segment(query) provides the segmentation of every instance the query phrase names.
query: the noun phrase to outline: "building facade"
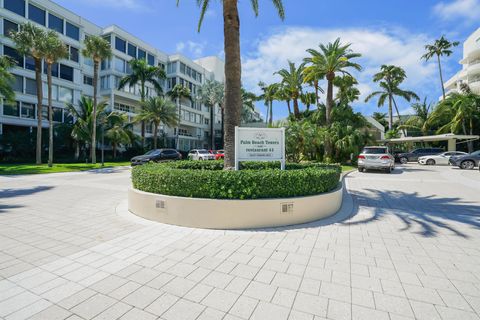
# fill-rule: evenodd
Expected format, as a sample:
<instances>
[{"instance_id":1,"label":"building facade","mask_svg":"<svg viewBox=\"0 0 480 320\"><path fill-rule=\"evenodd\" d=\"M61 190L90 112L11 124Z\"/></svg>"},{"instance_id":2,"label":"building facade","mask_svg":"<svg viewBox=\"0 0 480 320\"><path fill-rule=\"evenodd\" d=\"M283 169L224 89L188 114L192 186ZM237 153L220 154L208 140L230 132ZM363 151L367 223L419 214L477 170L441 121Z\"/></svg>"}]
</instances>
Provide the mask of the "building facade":
<instances>
[{"instance_id":1,"label":"building facade","mask_svg":"<svg viewBox=\"0 0 480 320\"><path fill-rule=\"evenodd\" d=\"M462 84L467 84L474 93L480 94L480 28L479 28L467 38L463 45L463 59L459 62L462 66L462 70L460 71L447 81L444 84L447 95L453 92L459 92Z\"/></svg>"},{"instance_id":2,"label":"building facade","mask_svg":"<svg viewBox=\"0 0 480 320\"><path fill-rule=\"evenodd\" d=\"M0 54L14 58L19 63L12 71L15 77L14 88L17 102L13 104L0 103L0 134L10 131L21 130L31 130L37 126L36 115L36 91L33 59L21 56L16 52L14 43L9 37L10 32L17 30L22 23L30 22L42 27L57 31L69 51L69 58L61 61L53 67L53 118L56 123L70 123L74 121L65 104L77 105L81 95L93 97L93 64L91 60L82 56L81 52L85 38L90 35L102 36L111 44L113 55L111 59L102 62L99 77L99 98L107 101L110 109L127 114L130 120L136 115L140 107L140 97L139 86L129 87L119 90L118 85L120 79L131 72L128 61L132 59L145 59L149 65L163 67L168 77L162 81L163 92L167 92L177 84L188 86L194 99L181 99L181 119L178 131L180 139L179 149L185 151L195 148L206 148L210 140L210 121L217 123L221 119L210 119L210 109L196 101L195 96L199 87L207 80L224 81L223 61L214 56L200 59L196 62L179 54L168 55L115 25L102 28L49 0L0 0ZM159 135L168 147L175 147L177 128L159 127ZM43 66L44 72L43 77L44 105L47 105L46 96L46 67ZM152 86L147 84L147 96L157 95ZM48 127L47 116L48 109L44 107L43 127ZM152 128L147 125L146 132L147 137L152 135ZM136 125L133 132L140 134L140 126ZM220 114L217 109L216 118Z\"/></svg>"}]
</instances>

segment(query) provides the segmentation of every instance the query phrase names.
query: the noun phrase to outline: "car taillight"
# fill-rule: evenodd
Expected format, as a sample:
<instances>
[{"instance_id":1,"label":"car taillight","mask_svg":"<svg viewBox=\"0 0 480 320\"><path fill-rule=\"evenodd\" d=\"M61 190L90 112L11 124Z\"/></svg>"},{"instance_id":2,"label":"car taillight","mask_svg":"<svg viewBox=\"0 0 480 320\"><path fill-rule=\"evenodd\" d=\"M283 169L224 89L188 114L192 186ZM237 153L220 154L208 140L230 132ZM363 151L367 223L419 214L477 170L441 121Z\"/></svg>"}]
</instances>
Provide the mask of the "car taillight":
<instances>
[{"instance_id":1,"label":"car taillight","mask_svg":"<svg viewBox=\"0 0 480 320\"><path fill-rule=\"evenodd\" d=\"M365 156L361 155L360 156L359 154L358 159L365 159Z\"/></svg>"},{"instance_id":2,"label":"car taillight","mask_svg":"<svg viewBox=\"0 0 480 320\"><path fill-rule=\"evenodd\" d=\"M390 159L390 156L383 156L379 159L383 160L387 160Z\"/></svg>"}]
</instances>

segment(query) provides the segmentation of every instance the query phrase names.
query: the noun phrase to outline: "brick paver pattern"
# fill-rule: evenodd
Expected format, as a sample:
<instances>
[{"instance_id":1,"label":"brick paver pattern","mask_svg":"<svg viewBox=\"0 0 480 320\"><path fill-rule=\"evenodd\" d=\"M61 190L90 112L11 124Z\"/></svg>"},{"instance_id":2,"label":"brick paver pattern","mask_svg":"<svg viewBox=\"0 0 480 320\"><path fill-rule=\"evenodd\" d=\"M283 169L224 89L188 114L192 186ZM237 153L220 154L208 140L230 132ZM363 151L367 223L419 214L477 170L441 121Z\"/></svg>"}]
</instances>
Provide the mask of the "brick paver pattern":
<instances>
[{"instance_id":1,"label":"brick paver pattern","mask_svg":"<svg viewBox=\"0 0 480 320\"><path fill-rule=\"evenodd\" d=\"M262 230L221 231L184 228L145 221L126 213L126 192L130 185L128 168L93 172L7 177L0 177L0 320L36 319L55 320L59 319L204 320L360 319L373 320L427 319L456 320L480 319L480 176L478 171L463 171L447 167L439 168L410 165L391 174L354 172L344 179L349 193L345 198L346 204L350 199L352 216L346 220L335 219L299 226Z\"/></svg>"}]
</instances>

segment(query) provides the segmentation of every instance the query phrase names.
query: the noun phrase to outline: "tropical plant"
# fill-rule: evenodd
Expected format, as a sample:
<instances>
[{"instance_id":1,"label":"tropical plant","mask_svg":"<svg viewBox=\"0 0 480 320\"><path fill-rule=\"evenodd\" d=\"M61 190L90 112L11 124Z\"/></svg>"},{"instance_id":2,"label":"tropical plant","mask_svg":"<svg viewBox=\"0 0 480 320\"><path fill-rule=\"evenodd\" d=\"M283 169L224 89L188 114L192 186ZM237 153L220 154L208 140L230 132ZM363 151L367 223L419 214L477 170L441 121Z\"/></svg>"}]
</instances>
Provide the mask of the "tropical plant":
<instances>
[{"instance_id":1,"label":"tropical plant","mask_svg":"<svg viewBox=\"0 0 480 320\"><path fill-rule=\"evenodd\" d=\"M128 115L116 112L112 112L106 117L105 122L106 131L105 136L110 142L112 146L113 156L115 160L117 153L117 149L119 145L123 144L123 145L132 143L132 130L133 124L128 121Z\"/></svg>"},{"instance_id":2,"label":"tropical plant","mask_svg":"<svg viewBox=\"0 0 480 320\"><path fill-rule=\"evenodd\" d=\"M181 101L184 97L185 98L192 100L191 93L189 88L185 86L180 84L176 84L168 93L167 91L167 95L171 97L172 101L173 99L177 105L178 113L178 119L181 119ZM180 137L179 130L180 120L179 120L177 125L176 136L176 148L179 149L180 147Z\"/></svg>"},{"instance_id":3,"label":"tropical plant","mask_svg":"<svg viewBox=\"0 0 480 320\"><path fill-rule=\"evenodd\" d=\"M276 83L275 83L268 85L262 82L259 82L258 86L260 87L263 93L258 98L259 100L263 100L265 105L267 109L267 113L266 122L271 126L273 122L273 101L277 100L278 97L277 92L278 92L280 88L280 84Z\"/></svg>"},{"instance_id":4,"label":"tropical plant","mask_svg":"<svg viewBox=\"0 0 480 320\"><path fill-rule=\"evenodd\" d=\"M142 121L146 123L150 123L154 125L153 132L153 141L154 149L158 148L157 147L157 143L158 129L161 123L167 126L172 127L176 126L179 120L176 110L175 104L170 100L163 97L156 97L151 97L144 101L140 113L136 117L135 121Z\"/></svg>"},{"instance_id":5,"label":"tropical plant","mask_svg":"<svg viewBox=\"0 0 480 320\"><path fill-rule=\"evenodd\" d=\"M248 91L243 88L242 89L242 109L241 116L242 122L248 123L254 120L254 113L256 112L255 107L255 102L259 100L259 96L258 98L254 93Z\"/></svg>"},{"instance_id":6,"label":"tropical plant","mask_svg":"<svg viewBox=\"0 0 480 320\"><path fill-rule=\"evenodd\" d=\"M224 35L225 67L225 101L223 105L225 106L225 132L224 139L225 159L224 164L225 168L233 168L235 164L235 126L240 125L240 116L242 107L241 86L241 65L240 42L240 19L238 9L238 0L223 0ZM210 4L212 0L197 0L197 3L201 10L198 26L199 31ZM282 0L272 0L273 3L280 17L284 19L285 14ZM259 0L252 0L251 2L254 13L258 17L259 7ZM176 1L178 6L179 0Z\"/></svg>"},{"instance_id":7,"label":"tropical plant","mask_svg":"<svg viewBox=\"0 0 480 320\"><path fill-rule=\"evenodd\" d=\"M80 149L82 144L85 145L85 150L94 148L93 145L93 132L97 132L96 127L94 131L94 126L98 127L97 118L102 117L107 113L105 111L108 105L106 101L102 101L97 104L96 108L94 108L94 103L91 97L82 96L78 103L78 107L75 107L71 102L66 105L70 115L74 117L74 122L71 134L76 143L76 158L78 158ZM90 151L90 157L92 154Z\"/></svg>"},{"instance_id":8,"label":"tropical plant","mask_svg":"<svg viewBox=\"0 0 480 320\"><path fill-rule=\"evenodd\" d=\"M338 88L338 91L334 100L341 104L348 104L357 100L360 96L360 92L356 86L358 82L353 76L345 75L341 77L335 77L333 82L334 86Z\"/></svg>"},{"instance_id":9,"label":"tropical plant","mask_svg":"<svg viewBox=\"0 0 480 320\"><path fill-rule=\"evenodd\" d=\"M282 101L286 102L288 110L289 115L292 115L291 104L291 99L290 95L286 89L283 85L279 85L278 89L275 95L275 99L279 101Z\"/></svg>"},{"instance_id":10,"label":"tropical plant","mask_svg":"<svg viewBox=\"0 0 480 320\"><path fill-rule=\"evenodd\" d=\"M37 127L36 150L36 164L42 164L42 114L43 101L42 78L42 61L45 55L44 49L45 49L46 32L42 29L30 23L25 23L20 26L19 31L13 32L9 35L15 44L17 52L21 55L32 57L34 61L35 69L36 92L37 96Z\"/></svg>"},{"instance_id":11,"label":"tropical plant","mask_svg":"<svg viewBox=\"0 0 480 320\"><path fill-rule=\"evenodd\" d=\"M44 60L47 67L48 106L49 136L48 159L48 166L52 168L53 162L53 132L54 134L53 125L53 118L52 95L52 65L61 59L68 57L68 51L66 46L61 40L56 32L50 29L46 34L43 52L44 52Z\"/></svg>"},{"instance_id":12,"label":"tropical plant","mask_svg":"<svg viewBox=\"0 0 480 320\"><path fill-rule=\"evenodd\" d=\"M316 105L317 100L314 92L305 92L300 95L300 101L301 101L303 105L305 105L307 111L310 111L310 106L312 105Z\"/></svg>"},{"instance_id":13,"label":"tropical plant","mask_svg":"<svg viewBox=\"0 0 480 320\"><path fill-rule=\"evenodd\" d=\"M339 37L332 43L328 43L326 46L322 44L319 45L320 51L313 49L308 49L307 52L312 56L304 59L306 66L304 72L304 81L308 83L314 82L326 77L327 83L326 112L326 121L327 125L331 125L331 114L334 100L333 99L333 82L337 73L344 75L351 75L347 69L352 69L360 71L362 69L360 65L352 61L352 60L361 56L361 54L353 52L350 48L351 44L342 44Z\"/></svg>"},{"instance_id":14,"label":"tropical plant","mask_svg":"<svg viewBox=\"0 0 480 320\"><path fill-rule=\"evenodd\" d=\"M109 42L103 38L98 36L88 36L85 40L84 44L84 48L81 53L86 57L92 59L94 65L93 67L94 71L93 78L93 112L92 110L93 120L92 126L93 130L92 133L91 156L92 164L96 164L96 136L97 124L96 126L97 118L96 120L97 112L98 83L99 75L99 67L102 60L110 59L112 55L112 50Z\"/></svg>"},{"instance_id":15,"label":"tropical plant","mask_svg":"<svg viewBox=\"0 0 480 320\"><path fill-rule=\"evenodd\" d=\"M10 102L14 102L15 96L14 91L12 87L15 77L10 73L10 69L14 66L16 62L8 56L1 56L0 59L0 99L4 99L6 101Z\"/></svg>"},{"instance_id":16,"label":"tropical plant","mask_svg":"<svg viewBox=\"0 0 480 320\"><path fill-rule=\"evenodd\" d=\"M438 67L440 80L441 84L443 99L447 98L446 97L443 79L442 69L441 62L441 56L449 56L453 53L452 48L459 45L458 41L451 42L447 40L443 35L440 39L435 40L433 44L427 44L425 47L426 53L421 57L426 61L430 60L432 57L436 56L437 60Z\"/></svg>"},{"instance_id":17,"label":"tropical plant","mask_svg":"<svg viewBox=\"0 0 480 320\"><path fill-rule=\"evenodd\" d=\"M279 75L282 79L281 82L283 89L288 94L291 101L293 101L293 107L294 117L298 119L300 115L300 111L298 101L300 98L303 90L302 85L304 82L303 76L304 64L300 64L297 68L294 63L288 60L289 68L287 69L282 69L274 73Z\"/></svg>"},{"instance_id":18,"label":"tropical plant","mask_svg":"<svg viewBox=\"0 0 480 320\"><path fill-rule=\"evenodd\" d=\"M215 120L215 107L217 106L221 109L222 115L222 134L224 129L223 117L224 113L224 95L225 89L224 84L214 80L207 80L202 86L198 88L197 95L198 100L209 108L210 114L210 148L215 150L215 126L214 128ZM243 101L241 106L243 106Z\"/></svg>"},{"instance_id":19,"label":"tropical plant","mask_svg":"<svg viewBox=\"0 0 480 320\"><path fill-rule=\"evenodd\" d=\"M374 119L386 128L387 128L388 124L388 121L386 119L387 115L388 114L379 112L375 112L372 114L372 118Z\"/></svg>"},{"instance_id":20,"label":"tropical plant","mask_svg":"<svg viewBox=\"0 0 480 320\"><path fill-rule=\"evenodd\" d=\"M412 129L418 133L421 133L422 135L426 135L429 133L429 129L428 122L429 114L432 108L432 104L427 104L426 97L422 103L415 103L411 106L415 113L415 114L409 117L403 124L398 127L400 129Z\"/></svg>"},{"instance_id":21,"label":"tropical plant","mask_svg":"<svg viewBox=\"0 0 480 320\"><path fill-rule=\"evenodd\" d=\"M166 79L166 74L164 70L159 66L152 66L147 63L146 59L133 59L128 62L131 68L131 74L127 75L120 79L118 86L119 91L127 86L130 87L140 86L140 92L139 92L141 101L140 103L142 106L145 101L147 96L147 89L146 84L148 83L152 85L155 90L157 94L162 94L163 90L162 91L161 79ZM145 122L141 122L141 127L142 147L145 143Z\"/></svg>"},{"instance_id":22,"label":"tropical plant","mask_svg":"<svg viewBox=\"0 0 480 320\"><path fill-rule=\"evenodd\" d=\"M405 90L398 88L407 77L405 71L401 67L390 65L382 65L379 72L374 75L373 81L379 83L381 90L373 92L366 97L365 102L367 102L373 98L378 96L378 101L377 103L378 107L382 107L388 99L388 113L389 117L388 124L388 129L393 130L393 105L395 108L400 121L400 114L395 99L396 96L403 98L409 102L412 100L419 100L419 97L412 91Z\"/></svg>"}]
</instances>

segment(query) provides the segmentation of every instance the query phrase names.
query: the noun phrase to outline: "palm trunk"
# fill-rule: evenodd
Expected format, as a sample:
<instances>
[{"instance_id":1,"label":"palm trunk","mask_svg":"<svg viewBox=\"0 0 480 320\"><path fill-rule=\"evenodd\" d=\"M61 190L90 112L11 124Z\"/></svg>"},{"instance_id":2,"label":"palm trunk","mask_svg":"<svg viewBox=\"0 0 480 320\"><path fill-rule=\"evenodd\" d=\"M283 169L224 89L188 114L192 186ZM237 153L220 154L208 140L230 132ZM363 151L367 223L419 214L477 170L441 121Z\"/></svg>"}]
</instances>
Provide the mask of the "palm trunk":
<instances>
[{"instance_id":1,"label":"palm trunk","mask_svg":"<svg viewBox=\"0 0 480 320\"><path fill-rule=\"evenodd\" d=\"M53 118L52 97L52 65L51 63L47 63L47 74L48 96L48 104L49 126L49 143L48 162L48 166L52 168L53 162Z\"/></svg>"},{"instance_id":2,"label":"palm trunk","mask_svg":"<svg viewBox=\"0 0 480 320\"><path fill-rule=\"evenodd\" d=\"M445 90L444 86L442 70L441 65L440 57L441 56L437 55L437 59L439 71L441 85L443 97L443 100L447 99L446 98Z\"/></svg>"},{"instance_id":3,"label":"palm trunk","mask_svg":"<svg viewBox=\"0 0 480 320\"><path fill-rule=\"evenodd\" d=\"M270 101L269 110L270 108L269 121L269 126L272 126L273 122L273 103L274 102Z\"/></svg>"},{"instance_id":4,"label":"palm trunk","mask_svg":"<svg viewBox=\"0 0 480 320\"><path fill-rule=\"evenodd\" d=\"M176 99L178 111L178 122L176 136L176 149L179 150L180 148L180 137L179 133L181 118L181 103L180 98L177 97Z\"/></svg>"},{"instance_id":5,"label":"palm trunk","mask_svg":"<svg viewBox=\"0 0 480 320\"><path fill-rule=\"evenodd\" d=\"M224 148L225 141L223 140L225 139L224 135L225 131L224 124L224 116L225 112L224 111L224 107L222 106L220 106L221 112L221 147Z\"/></svg>"},{"instance_id":6,"label":"palm trunk","mask_svg":"<svg viewBox=\"0 0 480 320\"><path fill-rule=\"evenodd\" d=\"M158 124L156 123L154 123L154 130L153 134L154 144L154 149L157 149L157 138Z\"/></svg>"},{"instance_id":7,"label":"palm trunk","mask_svg":"<svg viewBox=\"0 0 480 320\"><path fill-rule=\"evenodd\" d=\"M298 102L298 100L296 97L294 100L293 98L293 102L294 114L295 118L298 119L300 114Z\"/></svg>"},{"instance_id":8,"label":"palm trunk","mask_svg":"<svg viewBox=\"0 0 480 320\"><path fill-rule=\"evenodd\" d=\"M287 104L289 115L293 114L292 113L290 104L290 100L285 101L287 102Z\"/></svg>"},{"instance_id":9,"label":"palm trunk","mask_svg":"<svg viewBox=\"0 0 480 320\"><path fill-rule=\"evenodd\" d=\"M41 72L42 63L41 59L35 58L34 57L35 67L36 88L37 94L37 126L36 149L36 164L42 164L42 106L43 102L42 79L42 70Z\"/></svg>"},{"instance_id":10,"label":"palm trunk","mask_svg":"<svg viewBox=\"0 0 480 320\"><path fill-rule=\"evenodd\" d=\"M239 0L223 0L224 34L225 64L225 147L224 145L225 153L224 169L234 168L235 164L235 127L239 125L242 106L241 87L241 67L240 44L240 24L237 5Z\"/></svg>"},{"instance_id":11,"label":"palm trunk","mask_svg":"<svg viewBox=\"0 0 480 320\"><path fill-rule=\"evenodd\" d=\"M113 154L113 158L116 159L117 149L117 145L114 141L112 144Z\"/></svg>"},{"instance_id":12,"label":"palm trunk","mask_svg":"<svg viewBox=\"0 0 480 320\"><path fill-rule=\"evenodd\" d=\"M215 149L215 140L214 123L214 106L210 106L210 129L211 133L210 138L210 149L213 150Z\"/></svg>"},{"instance_id":13,"label":"palm trunk","mask_svg":"<svg viewBox=\"0 0 480 320\"><path fill-rule=\"evenodd\" d=\"M146 125L144 120L142 120L141 123L141 141L142 147L144 150L145 146L145 133ZM141 90L140 94L141 98L141 107L143 110L143 104L145 101L145 83L143 82L141 82Z\"/></svg>"},{"instance_id":14,"label":"palm trunk","mask_svg":"<svg viewBox=\"0 0 480 320\"><path fill-rule=\"evenodd\" d=\"M331 114L333 103L333 81L334 77L330 76L327 80L327 89L326 108L326 124L329 125L331 124Z\"/></svg>"},{"instance_id":15,"label":"palm trunk","mask_svg":"<svg viewBox=\"0 0 480 320\"><path fill-rule=\"evenodd\" d=\"M389 115L389 130L392 130L393 126L393 109L392 104L393 104L392 100L392 96L390 94L389 97L389 107L388 105L389 111L388 109Z\"/></svg>"},{"instance_id":16,"label":"palm trunk","mask_svg":"<svg viewBox=\"0 0 480 320\"><path fill-rule=\"evenodd\" d=\"M93 98L93 123L91 143L91 154L92 164L96 164L96 139L97 107L97 100L98 90L97 85L98 87L98 75L99 63L96 59L94 62L94 67L93 88L94 93Z\"/></svg>"},{"instance_id":17,"label":"palm trunk","mask_svg":"<svg viewBox=\"0 0 480 320\"><path fill-rule=\"evenodd\" d=\"M400 125L403 125L400 115L397 104L396 103L395 99L392 95L393 106L394 105L397 115L398 116ZM405 137L407 136L407 133L403 127L402 131Z\"/></svg>"},{"instance_id":18,"label":"palm trunk","mask_svg":"<svg viewBox=\"0 0 480 320\"><path fill-rule=\"evenodd\" d=\"M265 122L267 125L269 121L270 108L269 103L264 104L266 105L266 113L267 111L266 115Z\"/></svg>"},{"instance_id":19,"label":"palm trunk","mask_svg":"<svg viewBox=\"0 0 480 320\"><path fill-rule=\"evenodd\" d=\"M78 141L75 141L75 160L77 160L78 162L80 155L80 145Z\"/></svg>"},{"instance_id":20,"label":"palm trunk","mask_svg":"<svg viewBox=\"0 0 480 320\"><path fill-rule=\"evenodd\" d=\"M314 84L315 91L316 101L316 105L318 109L319 106L319 88L318 81L315 81Z\"/></svg>"}]
</instances>

